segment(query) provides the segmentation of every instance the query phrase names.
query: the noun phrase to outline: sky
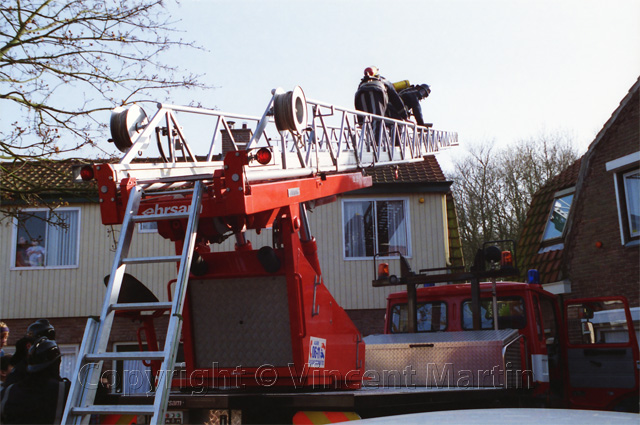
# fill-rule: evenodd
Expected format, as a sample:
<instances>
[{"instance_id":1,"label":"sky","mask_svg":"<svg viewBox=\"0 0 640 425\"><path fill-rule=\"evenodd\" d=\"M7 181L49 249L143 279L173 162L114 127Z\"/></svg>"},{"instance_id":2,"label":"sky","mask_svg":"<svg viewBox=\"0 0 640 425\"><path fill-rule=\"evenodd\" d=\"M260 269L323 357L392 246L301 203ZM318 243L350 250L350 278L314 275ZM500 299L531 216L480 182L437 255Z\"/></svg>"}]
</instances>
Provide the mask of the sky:
<instances>
[{"instance_id":1,"label":"sky","mask_svg":"<svg viewBox=\"0 0 640 425\"><path fill-rule=\"evenodd\" d=\"M203 50L182 51L170 57L181 67L202 75L202 82L214 87L208 90L177 92L171 103L184 104L194 102L226 112L262 116L273 88L281 87L288 91L298 85L302 87L307 98L352 108L353 97L364 68L375 64L390 81L409 80L413 84L426 83L432 87L431 96L421 102L425 121L433 123L435 129L458 132L461 149L488 142L503 146L544 133L561 132L570 135L581 153L586 149L640 75L640 0L535 0L423 0L417 1L349 0L182 0L178 6L169 5L183 39L195 41Z\"/></svg>"}]
</instances>

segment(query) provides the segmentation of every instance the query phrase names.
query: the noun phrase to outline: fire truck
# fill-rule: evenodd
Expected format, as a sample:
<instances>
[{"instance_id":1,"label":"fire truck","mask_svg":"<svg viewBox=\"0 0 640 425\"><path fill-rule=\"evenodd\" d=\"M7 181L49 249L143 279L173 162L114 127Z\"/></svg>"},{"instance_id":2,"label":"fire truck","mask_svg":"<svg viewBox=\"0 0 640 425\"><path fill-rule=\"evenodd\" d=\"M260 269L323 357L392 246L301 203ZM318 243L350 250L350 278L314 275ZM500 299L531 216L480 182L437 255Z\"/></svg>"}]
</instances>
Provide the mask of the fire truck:
<instances>
[{"instance_id":1,"label":"fire truck","mask_svg":"<svg viewBox=\"0 0 640 425\"><path fill-rule=\"evenodd\" d=\"M621 296L566 300L561 307L557 296L542 289L537 270L528 270L528 283L497 280L519 274L515 264L514 241L487 242L480 250L470 270L434 269L413 272L407 260L401 256L399 275L389 274L388 262L380 264L377 279L372 282L374 286L406 285L407 290L389 295L385 319L384 334L366 337L368 372L392 369L407 368L413 373L400 376L402 386L416 383L436 388L481 388L498 386L517 390L520 394L520 403L531 406L638 412L639 367L638 344L627 299ZM392 376L382 380L385 386L399 376Z\"/></svg>"},{"instance_id":2,"label":"fire truck","mask_svg":"<svg viewBox=\"0 0 640 425\"><path fill-rule=\"evenodd\" d=\"M539 375L526 373L535 361L542 369L553 360L552 340L524 332L519 328L483 330L480 326L471 331L425 333L414 319L407 321L411 333L403 333L402 305L402 294L390 301L387 334L364 338L326 288L307 214L308 208L335 201L337 195L372 185L369 168L423 160L424 155L457 144L457 134L339 107L307 98L298 86L293 91L274 90L261 118L186 106L159 104L151 117L138 104L114 109L111 116L111 140L124 155L118 162L108 162L82 168L81 178L97 182L103 224L122 226L100 315L88 318L62 423L86 423L97 420L114 423L128 417L141 423L308 423L320 415L325 422L449 408L517 405L539 390L529 388ZM148 394L107 397L101 394L103 371L110 362L142 361L151 368L152 391ZM461 369L450 361L435 361L432 348L448 343L442 352L456 351L455 341L444 341L452 335L473 335L476 343L460 342L476 359L479 353L492 361L481 365L487 373L481 386L473 376L467 386L442 380ZM133 257L129 252L137 223L156 223L159 235L175 243L175 256ZM127 265L176 263L176 275L168 279L169 301L163 301L127 271ZM112 352L114 318L124 317L138 322L139 351ZM272 231L272 244L253 248L247 232ZM405 284L418 278L407 268L400 278L382 275L377 284ZM236 140L231 122L243 121L252 127L249 140ZM606 349L616 359L637 356L637 348L618 345ZM596 347L581 347L586 362L601 363ZM408 316L416 318L421 308L413 294L406 303ZM431 324L437 330L455 330L454 319L439 329L433 304ZM229 238L236 241L232 250L222 250L220 243ZM224 155L219 154L221 137L227 141ZM556 369L549 367L549 388ZM443 341L423 339L438 334ZM421 368L433 364L431 370L423 373ZM467 308L453 303L451 309ZM476 296L474 306L483 305ZM195 153L204 146L203 156Z\"/></svg>"}]
</instances>

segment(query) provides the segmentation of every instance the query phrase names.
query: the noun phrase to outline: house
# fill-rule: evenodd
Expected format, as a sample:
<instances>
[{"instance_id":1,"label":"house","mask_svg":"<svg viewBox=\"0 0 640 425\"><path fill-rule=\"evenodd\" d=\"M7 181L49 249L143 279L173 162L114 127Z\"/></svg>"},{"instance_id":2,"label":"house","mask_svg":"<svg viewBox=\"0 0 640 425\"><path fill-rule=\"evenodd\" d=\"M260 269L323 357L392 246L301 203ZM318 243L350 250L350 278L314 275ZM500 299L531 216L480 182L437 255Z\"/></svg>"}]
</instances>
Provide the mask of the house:
<instances>
[{"instance_id":1,"label":"house","mask_svg":"<svg viewBox=\"0 0 640 425\"><path fill-rule=\"evenodd\" d=\"M61 203L57 208L22 208L19 202L4 198L3 205L15 206L15 217L5 217L0 228L0 240L4 246L0 258L0 304L1 318L12 330L9 346L22 336L28 325L38 318L48 318L57 329L57 341L65 355L64 374L70 375L88 316L100 315L105 292L104 277L110 273L120 226L102 226L96 186L78 181L78 165L70 160L40 164L26 164L15 172L3 175L3 184L20 185L20 176L38 174L41 186L54 188L40 196ZM462 260L453 202L449 192L450 182L446 180L435 157L428 156L422 161L372 171L374 185L370 188L339 196L337 202L311 209L308 220L316 238L324 281L340 305L344 307L364 334L382 332L386 297L389 293L403 288L373 288L371 282L375 276L373 255L378 252L397 251L406 256L416 269L440 267L450 264L459 265ZM150 257L174 254L173 244L160 236L148 223L140 223L131 246L131 256ZM127 271L144 283L162 301L167 300L167 280L175 276L174 265L129 265ZM128 350L138 344L129 319L117 319L112 332L112 342L117 350ZM255 247L271 245L271 231L251 233L247 237ZM229 239L217 250L233 250L233 241ZM26 243L36 243L41 248L30 250ZM390 263L398 262L397 257L390 257ZM30 257L35 250L41 255Z\"/></svg>"},{"instance_id":2,"label":"house","mask_svg":"<svg viewBox=\"0 0 640 425\"><path fill-rule=\"evenodd\" d=\"M546 289L565 298L624 295L628 298L636 321L640 312L640 96L640 79L637 80L581 158L550 181L534 195L518 246L520 268L523 273L532 268L539 270L541 282Z\"/></svg>"}]
</instances>

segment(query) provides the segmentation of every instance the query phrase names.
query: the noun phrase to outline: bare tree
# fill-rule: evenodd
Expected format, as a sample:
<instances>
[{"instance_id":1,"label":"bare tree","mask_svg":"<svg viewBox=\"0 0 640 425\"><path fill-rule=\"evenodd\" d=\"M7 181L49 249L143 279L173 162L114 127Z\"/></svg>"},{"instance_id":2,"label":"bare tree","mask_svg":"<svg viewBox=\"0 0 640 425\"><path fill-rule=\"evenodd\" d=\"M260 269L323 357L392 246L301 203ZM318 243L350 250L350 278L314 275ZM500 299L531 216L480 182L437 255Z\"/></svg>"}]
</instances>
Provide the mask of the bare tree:
<instances>
[{"instance_id":1,"label":"bare tree","mask_svg":"<svg viewBox=\"0 0 640 425\"><path fill-rule=\"evenodd\" d=\"M72 155L84 147L97 147L93 141L106 131L104 120L94 118L97 113L109 110L115 106L145 99L158 90L203 87L196 76L165 62L170 48L196 48L193 44L180 39L162 0L70 0L66 1L44 0L3 0L0 4L0 108L2 112L0 131L0 160L14 164L1 168L0 196L19 199L24 188L16 191L5 177L24 162L36 159L41 162L61 154ZM27 185L32 196L23 200L29 204L36 202L38 190L43 190L34 182Z\"/></svg>"},{"instance_id":2,"label":"bare tree","mask_svg":"<svg viewBox=\"0 0 640 425\"><path fill-rule=\"evenodd\" d=\"M519 238L533 194L549 180L574 162L579 157L570 138L561 133L541 135L520 141L515 144L499 150L487 144L472 148L467 156L455 163L453 194L457 205L464 256L467 262L472 261L476 250L484 241Z\"/></svg>"}]
</instances>

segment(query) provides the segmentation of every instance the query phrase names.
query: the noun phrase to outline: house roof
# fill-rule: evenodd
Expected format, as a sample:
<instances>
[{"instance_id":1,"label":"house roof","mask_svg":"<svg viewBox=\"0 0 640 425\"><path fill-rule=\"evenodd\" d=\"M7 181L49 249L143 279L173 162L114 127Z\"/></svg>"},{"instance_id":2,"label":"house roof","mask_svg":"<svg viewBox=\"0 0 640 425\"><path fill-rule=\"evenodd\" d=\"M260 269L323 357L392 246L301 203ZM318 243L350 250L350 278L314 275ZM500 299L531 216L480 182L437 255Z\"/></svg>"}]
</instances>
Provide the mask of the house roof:
<instances>
[{"instance_id":1,"label":"house roof","mask_svg":"<svg viewBox=\"0 0 640 425\"><path fill-rule=\"evenodd\" d=\"M518 261L522 277L526 276L527 269L536 269L540 272L541 283L557 282L563 279L561 267L562 263L563 249L552 249L540 254L542 236L544 232L556 192L576 186L583 158L580 158L552 179L534 194L523 228L518 245Z\"/></svg>"},{"instance_id":2,"label":"house roof","mask_svg":"<svg viewBox=\"0 0 640 425\"><path fill-rule=\"evenodd\" d=\"M96 182L79 182L74 180L73 167L84 164L76 160L47 160L45 161L5 162L0 164L0 198L7 203L18 202L30 196L37 196L43 198L68 194L76 197L89 195L96 192Z\"/></svg>"},{"instance_id":3,"label":"house roof","mask_svg":"<svg viewBox=\"0 0 640 425\"><path fill-rule=\"evenodd\" d=\"M374 184L387 183L391 183L395 184L402 183L416 183L443 182L447 181L437 160L434 155L424 156L424 161L419 161L399 164L396 166L392 166L377 167L366 171L372 178ZM396 167L398 172L397 179L395 171Z\"/></svg>"}]
</instances>

